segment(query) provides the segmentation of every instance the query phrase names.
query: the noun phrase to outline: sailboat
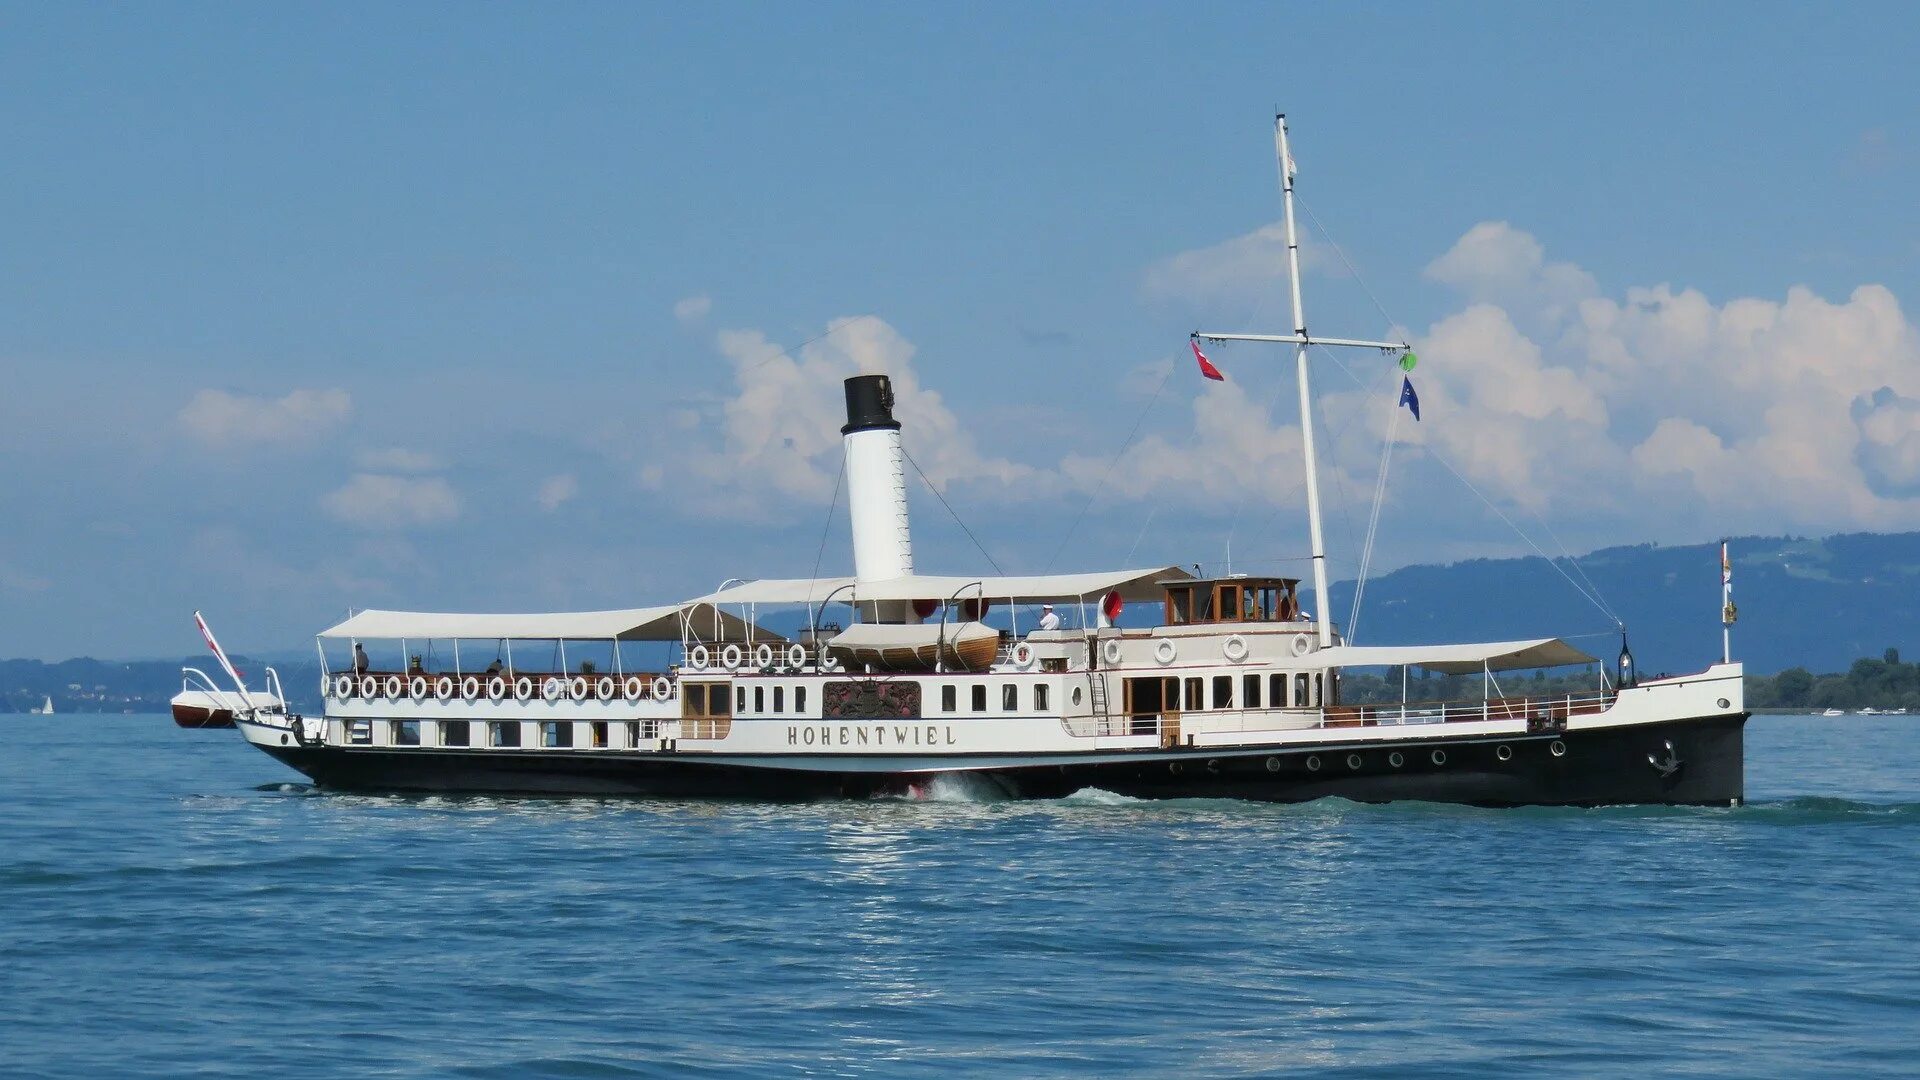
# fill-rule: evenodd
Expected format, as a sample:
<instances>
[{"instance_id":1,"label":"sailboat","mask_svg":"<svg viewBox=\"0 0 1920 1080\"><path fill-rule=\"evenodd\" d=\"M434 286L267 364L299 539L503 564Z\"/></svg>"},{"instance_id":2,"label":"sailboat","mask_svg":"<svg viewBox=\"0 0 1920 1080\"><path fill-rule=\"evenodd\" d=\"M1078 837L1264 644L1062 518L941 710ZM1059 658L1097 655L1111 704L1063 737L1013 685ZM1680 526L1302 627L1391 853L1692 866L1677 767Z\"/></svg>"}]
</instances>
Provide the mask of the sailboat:
<instances>
[{"instance_id":1,"label":"sailboat","mask_svg":"<svg viewBox=\"0 0 1920 1080\"><path fill-rule=\"evenodd\" d=\"M50 696L45 696L41 706L35 707L30 710L30 715L51 715L55 712Z\"/></svg>"},{"instance_id":2,"label":"sailboat","mask_svg":"<svg viewBox=\"0 0 1920 1080\"><path fill-rule=\"evenodd\" d=\"M1406 343L1309 336L1301 296L1286 119L1274 123L1292 278L1292 334L1194 334L1199 340L1264 342L1295 346L1315 616L1303 611L1302 579L1191 572L1176 564L1046 575L920 574L914 561L900 423L886 374L847 378L842 436L853 572L801 579L733 579L715 591L676 602L610 610L510 615L365 610L319 633L322 710L313 716L256 706L203 622L200 629L238 691L228 698L235 723L249 743L326 787L356 790L533 792L798 799L908 794L941 776L961 776L1013 798L1052 798L1090 787L1142 798L1212 796L1274 801L1415 799L1487 805L1736 804L1743 799L1743 665L1727 657L1693 674L1634 680L1624 654L1621 679L1578 692L1537 695L1500 689L1503 672L1595 663L1595 658L1558 638L1394 646L1354 646L1331 620L1308 359L1310 345L1406 352ZM1383 667L1480 676L1477 698L1364 705L1342 700L1344 672ZM657 666L629 665L623 645L651 641L669 658ZM792 612L799 632L776 633L760 620L777 609ZM362 646L373 642L403 663L372 664ZM1070 616L1035 624L1030 611L1045 603Z\"/></svg>"}]
</instances>

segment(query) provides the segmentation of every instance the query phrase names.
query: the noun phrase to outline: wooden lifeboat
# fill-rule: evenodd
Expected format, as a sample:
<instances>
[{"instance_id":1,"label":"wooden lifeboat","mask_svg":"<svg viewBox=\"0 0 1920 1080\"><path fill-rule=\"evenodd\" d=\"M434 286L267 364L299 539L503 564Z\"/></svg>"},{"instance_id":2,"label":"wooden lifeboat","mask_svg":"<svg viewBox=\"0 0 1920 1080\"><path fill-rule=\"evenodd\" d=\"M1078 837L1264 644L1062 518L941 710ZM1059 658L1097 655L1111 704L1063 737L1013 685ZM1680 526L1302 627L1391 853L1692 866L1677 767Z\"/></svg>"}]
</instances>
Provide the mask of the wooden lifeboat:
<instances>
[{"instance_id":1,"label":"wooden lifeboat","mask_svg":"<svg viewBox=\"0 0 1920 1080\"><path fill-rule=\"evenodd\" d=\"M235 718L231 706L233 697L223 698L204 690L184 689L170 700L172 717L177 726L191 729L234 728ZM280 705L279 699L267 693L249 692L250 703L256 708L274 708Z\"/></svg>"},{"instance_id":2,"label":"wooden lifeboat","mask_svg":"<svg viewBox=\"0 0 1920 1080\"><path fill-rule=\"evenodd\" d=\"M996 630L978 621L954 624L856 624L826 642L827 652L851 670L867 668L888 671L928 671L941 664L948 670L986 671L998 655L999 635Z\"/></svg>"}]
</instances>

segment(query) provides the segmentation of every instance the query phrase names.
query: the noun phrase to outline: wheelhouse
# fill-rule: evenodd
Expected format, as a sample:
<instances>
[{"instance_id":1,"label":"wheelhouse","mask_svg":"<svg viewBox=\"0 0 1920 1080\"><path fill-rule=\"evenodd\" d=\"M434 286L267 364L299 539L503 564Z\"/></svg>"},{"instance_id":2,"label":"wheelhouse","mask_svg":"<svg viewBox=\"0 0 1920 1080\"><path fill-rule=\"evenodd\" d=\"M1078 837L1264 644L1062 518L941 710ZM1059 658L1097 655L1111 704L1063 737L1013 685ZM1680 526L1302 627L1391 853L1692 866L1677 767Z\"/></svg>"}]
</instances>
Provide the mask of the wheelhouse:
<instances>
[{"instance_id":1,"label":"wheelhouse","mask_svg":"<svg viewBox=\"0 0 1920 1080\"><path fill-rule=\"evenodd\" d=\"M1233 623L1297 622L1304 618L1299 601L1299 580L1277 577L1230 576L1210 579L1182 579L1159 582L1164 590L1165 624L1169 626Z\"/></svg>"}]
</instances>

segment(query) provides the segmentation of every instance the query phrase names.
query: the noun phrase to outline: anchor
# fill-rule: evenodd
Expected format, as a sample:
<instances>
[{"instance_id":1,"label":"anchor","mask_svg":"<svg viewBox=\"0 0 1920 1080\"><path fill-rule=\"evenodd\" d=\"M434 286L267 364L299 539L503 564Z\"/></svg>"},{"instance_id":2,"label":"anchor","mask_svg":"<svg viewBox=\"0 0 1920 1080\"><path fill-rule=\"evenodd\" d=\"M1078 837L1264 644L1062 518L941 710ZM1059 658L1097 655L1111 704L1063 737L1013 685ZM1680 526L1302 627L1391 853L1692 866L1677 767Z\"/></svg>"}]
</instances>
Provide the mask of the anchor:
<instances>
[{"instance_id":1,"label":"anchor","mask_svg":"<svg viewBox=\"0 0 1920 1080\"><path fill-rule=\"evenodd\" d=\"M1664 778L1671 778L1684 764L1677 756L1671 741L1667 739L1664 743L1666 754L1666 760L1662 761L1650 753L1647 759L1650 765Z\"/></svg>"}]
</instances>

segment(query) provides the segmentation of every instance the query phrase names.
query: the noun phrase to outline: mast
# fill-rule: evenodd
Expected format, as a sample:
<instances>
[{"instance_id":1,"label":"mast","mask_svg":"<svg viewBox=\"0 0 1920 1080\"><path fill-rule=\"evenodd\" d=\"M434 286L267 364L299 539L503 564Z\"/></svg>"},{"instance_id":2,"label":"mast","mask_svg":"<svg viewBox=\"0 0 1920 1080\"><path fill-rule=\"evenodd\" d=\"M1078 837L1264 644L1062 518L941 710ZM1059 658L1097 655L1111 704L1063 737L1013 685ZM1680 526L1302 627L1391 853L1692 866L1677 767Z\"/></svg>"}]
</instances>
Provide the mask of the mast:
<instances>
[{"instance_id":1,"label":"mast","mask_svg":"<svg viewBox=\"0 0 1920 1080\"><path fill-rule=\"evenodd\" d=\"M1316 597L1316 637L1321 648L1332 645L1331 605L1328 587L1311 399L1307 332L1302 295L1293 193L1294 168L1289 150L1285 114L1277 114L1275 122L1276 151L1282 183L1294 331L1299 340L1296 351L1296 360L1313 574Z\"/></svg>"}]
</instances>

